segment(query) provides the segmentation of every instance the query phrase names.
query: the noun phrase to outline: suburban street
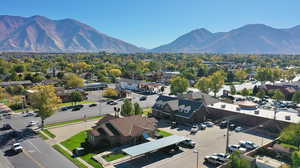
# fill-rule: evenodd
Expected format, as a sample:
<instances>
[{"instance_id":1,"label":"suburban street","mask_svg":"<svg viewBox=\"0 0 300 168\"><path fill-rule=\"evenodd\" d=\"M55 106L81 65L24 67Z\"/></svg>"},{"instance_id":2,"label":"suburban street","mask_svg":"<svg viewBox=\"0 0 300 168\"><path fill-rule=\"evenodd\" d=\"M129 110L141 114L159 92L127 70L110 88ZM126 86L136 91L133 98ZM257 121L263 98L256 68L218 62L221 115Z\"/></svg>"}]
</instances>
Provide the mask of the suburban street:
<instances>
[{"instance_id":1,"label":"suburban street","mask_svg":"<svg viewBox=\"0 0 300 168\"><path fill-rule=\"evenodd\" d=\"M21 113L13 115L11 119L4 119L0 122L4 123L8 123L17 131L22 133L17 139L13 138L9 138L9 140L5 140L5 138L8 138L7 131L0 131L0 140L1 144L0 148L3 153L8 160L16 167L29 168L51 168L55 167L68 168L76 168L76 166L66 158L55 150L48 144L38 136L31 133L26 127L30 121L36 121L41 122L39 117L24 117L24 114ZM93 107L89 107L89 104L85 104L83 108L77 111L68 110L64 111L59 110L52 116L45 120L45 124L49 124L59 122L80 119L82 119L84 116L89 117L97 116L107 114L114 114L114 107L121 107L123 102L117 100L118 104L114 106L106 104L106 102L96 102L97 106ZM139 100L142 95L133 93L129 96L131 96L133 102L139 102L142 108L150 107L153 106L158 95L148 95L146 101L141 101ZM10 150L11 144L18 142L24 147L24 152L14 155ZM99 91L94 91L91 95L93 100L98 100L102 98Z\"/></svg>"}]
</instances>

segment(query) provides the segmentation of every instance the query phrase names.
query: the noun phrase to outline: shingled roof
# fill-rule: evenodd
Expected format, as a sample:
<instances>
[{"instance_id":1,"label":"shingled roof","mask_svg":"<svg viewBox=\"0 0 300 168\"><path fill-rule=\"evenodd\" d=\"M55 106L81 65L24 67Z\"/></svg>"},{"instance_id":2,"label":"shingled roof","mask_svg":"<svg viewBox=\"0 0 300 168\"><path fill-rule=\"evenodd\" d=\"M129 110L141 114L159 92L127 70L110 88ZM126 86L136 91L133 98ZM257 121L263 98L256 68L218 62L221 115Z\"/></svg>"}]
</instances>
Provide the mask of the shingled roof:
<instances>
[{"instance_id":1,"label":"shingled roof","mask_svg":"<svg viewBox=\"0 0 300 168\"><path fill-rule=\"evenodd\" d=\"M175 115L180 116L187 118L193 117L192 116L193 114L202 107L203 103L202 101L198 100L197 101L195 100L184 99L176 97L164 96L162 95L157 98L156 102L153 107L155 109L161 110L165 110L165 107L168 106L171 110L175 112ZM163 112L170 113L170 111L169 111L165 111Z\"/></svg>"},{"instance_id":2,"label":"shingled roof","mask_svg":"<svg viewBox=\"0 0 300 168\"><path fill-rule=\"evenodd\" d=\"M109 115L107 115L107 116L99 120L96 125L91 131L91 133L95 136L107 135L112 136L116 136L120 135L125 136L138 136L140 135L147 130L154 131L157 127L157 120L154 118L150 118L144 117L141 115L137 115L121 118L115 118Z\"/></svg>"}]
</instances>

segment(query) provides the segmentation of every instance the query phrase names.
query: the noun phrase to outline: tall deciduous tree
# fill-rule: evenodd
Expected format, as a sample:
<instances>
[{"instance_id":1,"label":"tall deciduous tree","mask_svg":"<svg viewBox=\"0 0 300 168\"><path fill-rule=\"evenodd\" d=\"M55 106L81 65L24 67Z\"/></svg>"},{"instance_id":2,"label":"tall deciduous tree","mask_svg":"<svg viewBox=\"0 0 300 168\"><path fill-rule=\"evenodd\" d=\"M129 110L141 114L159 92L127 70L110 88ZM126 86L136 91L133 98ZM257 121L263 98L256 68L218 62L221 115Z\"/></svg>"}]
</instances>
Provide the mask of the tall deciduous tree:
<instances>
[{"instance_id":1,"label":"tall deciduous tree","mask_svg":"<svg viewBox=\"0 0 300 168\"><path fill-rule=\"evenodd\" d=\"M209 93L211 84L211 79L207 77L203 77L199 79L195 85L195 87L199 89L200 90L205 93Z\"/></svg>"},{"instance_id":2,"label":"tall deciduous tree","mask_svg":"<svg viewBox=\"0 0 300 168\"><path fill-rule=\"evenodd\" d=\"M79 91L75 91L73 92L72 92L70 96L72 101L72 103L73 101L75 105L76 103L82 101L83 99L82 93Z\"/></svg>"},{"instance_id":3,"label":"tall deciduous tree","mask_svg":"<svg viewBox=\"0 0 300 168\"><path fill-rule=\"evenodd\" d=\"M121 76L122 73L120 69L112 69L111 68L110 73L112 76L117 77Z\"/></svg>"},{"instance_id":4,"label":"tall deciduous tree","mask_svg":"<svg viewBox=\"0 0 300 168\"><path fill-rule=\"evenodd\" d=\"M264 90L260 89L257 93L256 96L262 99L266 94Z\"/></svg>"},{"instance_id":5,"label":"tall deciduous tree","mask_svg":"<svg viewBox=\"0 0 300 168\"><path fill-rule=\"evenodd\" d=\"M280 141L287 144L293 145L299 148L298 149L299 151L300 141L300 124L292 124L290 125L281 132L280 137Z\"/></svg>"},{"instance_id":6,"label":"tall deciduous tree","mask_svg":"<svg viewBox=\"0 0 300 168\"><path fill-rule=\"evenodd\" d=\"M246 71L242 70L239 70L235 72L235 75L238 80L238 81L242 81L246 79L248 75Z\"/></svg>"},{"instance_id":7,"label":"tall deciduous tree","mask_svg":"<svg viewBox=\"0 0 300 168\"><path fill-rule=\"evenodd\" d=\"M297 103L300 103L300 91L296 91L293 96L292 98L292 102L293 101Z\"/></svg>"},{"instance_id":8,"label":"tall deciduous tree","mask_svg":"<svg viewBox=\"0 0 300 168\"><path fill-rule=\"evenodd\" d=\"M67 88L78 88L83 87L84 83L84 80L77 75L75 74L69 74L65 76L65 84Z\"/></svg>"},{"instance_id":9,"label":"tall deciduous tree","mask_svg":"<svg viewBox=\"0 0 300 168\"><path fill-rule=\"evenodd\" d=\"M125 99L123 105L121 107L121 115L124 116L129 116L133 114L134 110L133 108L134 108L131 101L129 99Z\"/></svg>"},{"instance_id":10,"label":"tall deciduous tree","mask_svg":"<svg viewBox=\"0 0 300 168\"><path fill-rule=\"evenodd\" d=\"M219 90L223 87L225 78L225 73L222 71L218 71L214 73L210 76L211 89L214 94L215 98L218 91L219 93Z\"/></svg>"},{"instance_id":11,"label":"tall deciduous tree","mask_svg":"<svg viewBox=\"0 0 300 168\"><path fill-rule=\"evenodd\" d=\"M186 91L189 86L189 81L183 77L176 77L172 79L171 82L171 93L173 94L182 93Z\"/></svg>"},{"instance_id":12,"label":"tall deciduous tree","mask_svg":"<svg viewBox=\"0 0 300 168\"><path fill-rule=\"evenodd\" d=\"M135 103L134 104L134 114L136 115L143 114L143 110L137 102Z\"/></svg>"},{"instance_id":13,"label":"tall deciduous tree","mask_svg":"<svg viewBox=\"0 0 300 168\"><path fill-rule=\"evenodd\" d=\"M37 110L37 112L39 115L42 121L42 128L44 127L44 123L45 119L49 117L54 114L55 110L57 110L59 107L59 103L61 103L61 99L60 98L56 96L56 92L54 87L50 85L45 85L47 86L37 86L32 89L36 91L30 95L30 102L33 109Z\"/></svg>"},{"instance_id":14,"label":"tall deciduous tree","mask_svg":"<svg viewBox=\"0 0 300 168\"><path fill-rule=\"evenodd\" d=\"M299 168L300 166L300 152L298 151L296 151L292 153L292 167L295 168Z\"/></svg>"},{"instance_id":15,"label":"tall deciduous tree","mask_svg":"<svg viewBox=\"0 0 300 168\"><path fill-rule=\"evenodd\" d=\"M273 98L278 101L280 100L284 100L285 99L285 95L279 90L275 90Z\"/></svg>"}]
</instances>

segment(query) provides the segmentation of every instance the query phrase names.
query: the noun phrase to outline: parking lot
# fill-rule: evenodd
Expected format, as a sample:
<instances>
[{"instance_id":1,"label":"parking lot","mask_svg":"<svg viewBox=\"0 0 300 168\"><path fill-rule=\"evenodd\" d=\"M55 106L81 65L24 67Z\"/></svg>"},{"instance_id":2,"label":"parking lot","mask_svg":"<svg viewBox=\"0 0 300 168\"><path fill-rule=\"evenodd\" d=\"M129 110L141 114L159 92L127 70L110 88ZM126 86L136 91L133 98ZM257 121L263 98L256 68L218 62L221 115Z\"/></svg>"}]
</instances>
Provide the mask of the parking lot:
<instances>
[{"instance_id":1,"label":"parking lot","mask_svg":"<svg viewBox=\"0 0 300 168\"><path fill-rule=\"evenodd\" d=\"M177 135L184 136L188 137L198 144L196 146L194 149L187 149L181 148L182 151L172 155L165 156L160 153L154 153L147 156L138 158L125 163L120 164L115 167L122 168L138 168L142 167L151 168L163 168L186 167L196 167L197 163L197 154L194 150L199 150L199 167L216 167L208 164L204 164L204 157L211 154L216 153L225 153L226 139L226 129L220 129L219 126L214 126L205 130L198 131L195 135L190 135L190 128L184 126L180 126L176 129L172 129L165 122L161 122L160 129L164 130ZM238 132L230 131L229 145L234 144L238 144L242 140L248 140L253 142L260 146L267 143L272 141L272 138L268 137L262 137L257 133L253 130L249 130L245 132Z\"/></svg>"}]
</instances>

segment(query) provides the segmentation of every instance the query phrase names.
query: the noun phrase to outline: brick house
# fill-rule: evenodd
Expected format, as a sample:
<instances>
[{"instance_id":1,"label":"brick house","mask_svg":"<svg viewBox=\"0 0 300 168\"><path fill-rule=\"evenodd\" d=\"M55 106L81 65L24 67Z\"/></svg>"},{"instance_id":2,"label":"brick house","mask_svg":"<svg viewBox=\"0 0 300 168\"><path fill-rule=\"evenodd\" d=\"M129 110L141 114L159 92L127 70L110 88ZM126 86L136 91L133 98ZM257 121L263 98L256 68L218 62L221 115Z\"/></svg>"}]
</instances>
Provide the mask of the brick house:
<instances>
[{"instance_id":1,"label":"brick house","mask_svg":"<svg viewBox=\"0 0 300 168\"><path fill-rule=\"evenodd\" d=\"M206 116L207 114L206 109L206 105L202 102L204 101L197 100L193 100L176 97L164 96L163 97L162 95L157 98L156 102L153 107L153 110L152 115L158 118L162 118L167 119L181 123L188 124L188 123L201 122L206 120Z\"/></svg>"},{"instance_id":2,"label":"brick house","mask_svg":"<svg viewBox=\"0 0 300 168\"><path fill-rule=\"evenodd\" d=\"M141 115L137 115L121 118L116 118L110 115L106 115L104 118L100 119L92 129L88 133L88 142L93 146L109 145L112 146L128 144L136 144L136 142L142 141L145 133L150 136L154 135L157 128L157 120L154 118L148 118Z\"/></svg>"}]
</instances>

